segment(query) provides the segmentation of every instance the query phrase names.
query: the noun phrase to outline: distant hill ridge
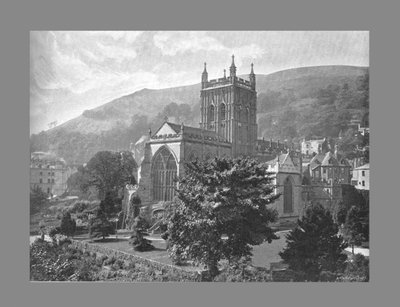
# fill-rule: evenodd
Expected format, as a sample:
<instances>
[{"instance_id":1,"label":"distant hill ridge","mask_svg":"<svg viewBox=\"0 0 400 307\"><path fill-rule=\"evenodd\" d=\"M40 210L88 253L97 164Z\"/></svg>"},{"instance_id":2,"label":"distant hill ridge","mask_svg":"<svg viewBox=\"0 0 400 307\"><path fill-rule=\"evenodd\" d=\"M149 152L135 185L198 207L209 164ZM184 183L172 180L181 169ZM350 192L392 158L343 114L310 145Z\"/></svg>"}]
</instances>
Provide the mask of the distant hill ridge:
<instances>
[{"instance_id":1,"label":"distant hill ridge","mask_svg":"<svg viewBox=\"0 0 400 307\"><path fill-rule=\"evenodd\" d=\"M330 86L335 87L336 92L346 82L353 91L357 88L358 79L368 73L368 67L338 66L326 66L302 67L280 71L266 75L256 74L258 101L258 114L259 136L288 138L287 132L274 128L272 123L279 123L283 114L289 110L302 114L297 120L306 120L309 112L317 112L324 109L327 105L318 106L320 91ZM132 125L132 117L136 116L136 121L141 116L146 116L149 122L156 123L164 109L173 102L178 105L185 105L191 108L192 116L181 116L179 120L184 120L187 125L198 126L199 120L200 82L198 84L161 89L142 89L131 94L120 97L93 109L84 111L81 115L45 132L40 133L42 139L46 137L47 141L34 142L38 139L37 135L31 138L34 149L45 151L49 149L60 152L57 138L70 134L75 134L75 138L79 138L79 135L104 135L116 129L122 130ZM366 111L356 108L348 112L359 117ZM133 134L131 142L136 142L141 135ZM96 148L108 147L97 143ZM149 128L147 123L147 127L138 130L145 131ZM248 79L247 75L239 76ZM44 148L45 142L49 148ZM298 131L300 127L293 127ZM129 141L124 147L129 146Z\"/></svg>"}]
</instances>

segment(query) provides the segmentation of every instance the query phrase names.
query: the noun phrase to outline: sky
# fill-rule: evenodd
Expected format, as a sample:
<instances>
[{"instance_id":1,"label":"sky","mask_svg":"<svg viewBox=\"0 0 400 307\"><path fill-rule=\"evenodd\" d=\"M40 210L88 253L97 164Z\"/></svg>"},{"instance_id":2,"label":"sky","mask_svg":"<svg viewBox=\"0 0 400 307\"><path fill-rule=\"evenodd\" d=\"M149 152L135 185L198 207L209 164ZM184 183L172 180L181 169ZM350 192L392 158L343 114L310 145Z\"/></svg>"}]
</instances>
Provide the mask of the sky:
<instances>
[{"instance_id":1,"label":"sky","mask_svg":"<svg viewBox=\"0 0 400 307\"><path fill-rule=\"evenodd\" d=\"M78 116L85 110L94 108L122 96L144 88L158 89L200 83L205 61L210 79L222 77L224 70L230 66L232 54L234 54L238 74L248 74L253 62L255 74L267 74L286 69L308 66L335 65L369 66L369 32L351 31L294 31L240 32L166 31L155 32L149 31L31 31L30 36L30 133L36 133L48 129L51 122L59 124Z\"/></svg>"}]
</instances>

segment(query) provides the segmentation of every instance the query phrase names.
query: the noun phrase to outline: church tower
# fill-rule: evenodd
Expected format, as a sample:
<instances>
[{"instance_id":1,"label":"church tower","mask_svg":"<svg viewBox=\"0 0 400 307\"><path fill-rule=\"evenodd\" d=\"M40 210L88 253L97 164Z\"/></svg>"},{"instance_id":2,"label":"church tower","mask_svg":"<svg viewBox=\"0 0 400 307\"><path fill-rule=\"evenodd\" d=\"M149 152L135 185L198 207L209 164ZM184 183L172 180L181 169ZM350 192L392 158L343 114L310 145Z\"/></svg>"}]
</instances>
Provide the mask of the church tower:
<instances>
[{"instance_id":1,"label":"church tower","mask_svg":"<svg viewBox=\"0 0 400 307\"><path fill-rule=\"evenodd\" d=\"M201 118L200 127L206 130L215 131L220 138L232 143L232 156L235 157L243 155L246 156L251 155L255 152L255 148L257 137L257 128L256 115L257 111L256 84L256 77L253 70L253 64L251 64L251 71L249 75L249 80L245 80L236 76L236 68L233 54L232 61L229 71L229 77L226 77L225 70L223 78L208 80L208 74L205 67L202 74L201 105Z\"/></svg>"}]
</instances>

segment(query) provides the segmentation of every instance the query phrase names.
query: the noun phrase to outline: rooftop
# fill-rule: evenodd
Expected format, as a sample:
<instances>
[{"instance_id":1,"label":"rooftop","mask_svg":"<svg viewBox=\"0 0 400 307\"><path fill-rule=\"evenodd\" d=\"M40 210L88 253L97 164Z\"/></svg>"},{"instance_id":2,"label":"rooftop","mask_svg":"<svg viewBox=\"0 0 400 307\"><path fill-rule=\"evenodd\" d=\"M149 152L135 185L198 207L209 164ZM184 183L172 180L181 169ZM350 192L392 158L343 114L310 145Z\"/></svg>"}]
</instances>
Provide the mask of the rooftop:
<instances>
[{"instance_id":1,"label":"rooftop","mask_svg":"<svg viewBox=\"0 0 400 307\"><path fill-rule=\"evenodd\" d=\"M365 164L354 169L357 170L369 170L370 166L369 168L369 163Z\"/></svg>"}]
</instances>

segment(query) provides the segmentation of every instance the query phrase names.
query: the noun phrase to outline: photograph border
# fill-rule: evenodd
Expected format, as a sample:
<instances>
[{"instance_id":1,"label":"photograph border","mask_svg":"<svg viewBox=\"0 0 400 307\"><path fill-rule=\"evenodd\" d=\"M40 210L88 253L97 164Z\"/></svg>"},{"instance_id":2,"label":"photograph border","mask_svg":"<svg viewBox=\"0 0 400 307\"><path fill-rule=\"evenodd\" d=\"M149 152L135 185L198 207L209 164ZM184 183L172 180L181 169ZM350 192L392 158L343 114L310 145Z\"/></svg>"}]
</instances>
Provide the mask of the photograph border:
<instances>
[{"instance_id":1,"label":"photograph border","mask_svg":"<svg viewBox=\"0 0 400 307\"><path fill-rule=\"evenodd\" d=\"M203 1L189 4L185 1L151 1L127 4L116 1L72 1L15 1L2 5L0 18L2 35L1 72L2 107L0 124L3 144L1 189L2 201L1 225L3 234L1 299L3 306L106 306L110 305L157 306L251 306L261 305L286 306L336 306L340 304L351 306L372 306L393 301L397 290L397 264L395 260L399 252L395 227L399 209L394 197L396 177L390 170L394 170L399 145L396 141L398 105L394 92L398 82L397 57L399 50L397 13L400 9L379 1L373 4L369 1L337 1L323 4L319 1L282 1L275 3L256 4L251 1ZM237 284L229 283L86 283L29 282L29 208L29 30L357 30L370 31L371 107L372 170L371 243L371 282L363 284L353 283L241 283Z\"/></svg>"}]
</instances>

